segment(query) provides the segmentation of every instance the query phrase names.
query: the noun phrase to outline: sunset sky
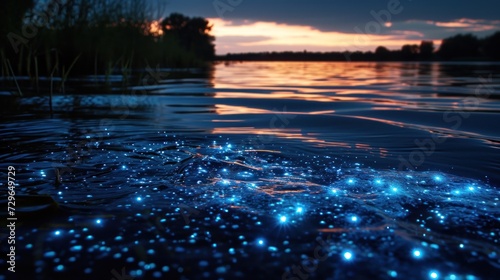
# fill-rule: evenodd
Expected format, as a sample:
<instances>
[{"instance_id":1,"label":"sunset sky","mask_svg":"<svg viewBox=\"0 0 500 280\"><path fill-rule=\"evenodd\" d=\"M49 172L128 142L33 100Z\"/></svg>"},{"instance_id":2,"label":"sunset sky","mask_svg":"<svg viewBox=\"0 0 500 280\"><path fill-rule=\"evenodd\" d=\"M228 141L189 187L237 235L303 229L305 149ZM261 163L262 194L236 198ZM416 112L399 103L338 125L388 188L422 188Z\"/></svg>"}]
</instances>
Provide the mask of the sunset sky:
<instances>
[{"instance_id":1,"label":"sunset sky","mask_svg":"<svg viewBox=\"0 0 500 280\"><path fill-rule=\"evenodd\" d=\"M167 13L178 12L191 16L201 16L209 19L214 26L213 33L216 37L217 54L268 51L338 51L373 50L378 46L382 45L392 49L399 49L403 44L414 43L418 44L423 40L434 40L435 45L439 45L441 39L460 33L473 33L480 37L492 34L500 29L500 1L496 0L463 1L449 0L434 1L426 0L356 0L350 1L318 0L169 0L167 6Z\"/></svg>"}]
</instances>

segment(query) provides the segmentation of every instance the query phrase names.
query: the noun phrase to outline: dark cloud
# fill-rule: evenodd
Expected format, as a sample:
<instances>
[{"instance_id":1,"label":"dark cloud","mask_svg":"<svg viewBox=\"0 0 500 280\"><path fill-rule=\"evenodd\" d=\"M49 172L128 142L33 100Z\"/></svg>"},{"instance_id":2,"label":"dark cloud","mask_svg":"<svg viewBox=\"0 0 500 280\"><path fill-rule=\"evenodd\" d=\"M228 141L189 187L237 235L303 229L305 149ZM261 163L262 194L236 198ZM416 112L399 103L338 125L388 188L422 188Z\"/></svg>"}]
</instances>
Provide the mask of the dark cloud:
<instances>
[{"instance_id":1,"label":"dark cloud","mask_svg":"<svg viewBox=\"0 0 500 280\"><path fill-rule=\"evenodd\" d=\"M350 1L342 0L225 0L169 0L167 7L167 11L184 13L192 16L215 17L222 15L223 19L270 21L282 23L312 26L323 31L335 31L355 33L354 28L358 27L364 29L367 23L374 20L371 11L378 12L382 10L387 10L388 3L395 0L356 0ZM391 22L402 22L410 20L433 21L447 22L462 18L493 20L499 19L500 1L496 0L468 1L446 0L435 1L427 0L399 0L402 9L400 13L391 15ZM219 10L218 14L215 5Z\"/></svg>"}]
</instances>

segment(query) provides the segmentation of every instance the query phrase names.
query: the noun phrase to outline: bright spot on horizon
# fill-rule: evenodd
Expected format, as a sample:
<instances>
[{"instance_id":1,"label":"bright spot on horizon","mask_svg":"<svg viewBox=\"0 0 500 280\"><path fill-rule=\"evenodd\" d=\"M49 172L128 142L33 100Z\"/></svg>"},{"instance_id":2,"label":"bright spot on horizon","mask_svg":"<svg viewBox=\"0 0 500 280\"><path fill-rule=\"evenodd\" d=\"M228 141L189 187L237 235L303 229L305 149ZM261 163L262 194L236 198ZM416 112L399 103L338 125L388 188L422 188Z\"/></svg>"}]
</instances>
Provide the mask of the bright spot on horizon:
<instances>
[{"instance_id":1,"label":"bright spot on horizon","mask_svg":"<svg viewBox=\"0 0 500 280\"><path fill-rule=\"evenodd\" d=\"M436 279L440 276L439 275L437 272L433 271L431 271L429 275L432 279Z\"/></svg>"},{"instance_id":2,"label":"bright spot on horizon","mask_svg":"<svg viewBox=\"0 0 500 280\"><path fill-rule=\"evenodd\" d=\"M287 217L285 216L281 216L280 219L281 222L286 222L287 221Z\"/></svg>"},{"instance_id":3,"label":"bright spot on horizon","mask_svg":"<svg viewBox=\"0 0 500 280\"><path fill-rule=\"evenodd\" d=\"M163 35L163 31L161 27L161 22L159 21L153 21L152 23L151 21L149 32L154 35L156 36L160 36Z\"/></svg>"}]
</instances>

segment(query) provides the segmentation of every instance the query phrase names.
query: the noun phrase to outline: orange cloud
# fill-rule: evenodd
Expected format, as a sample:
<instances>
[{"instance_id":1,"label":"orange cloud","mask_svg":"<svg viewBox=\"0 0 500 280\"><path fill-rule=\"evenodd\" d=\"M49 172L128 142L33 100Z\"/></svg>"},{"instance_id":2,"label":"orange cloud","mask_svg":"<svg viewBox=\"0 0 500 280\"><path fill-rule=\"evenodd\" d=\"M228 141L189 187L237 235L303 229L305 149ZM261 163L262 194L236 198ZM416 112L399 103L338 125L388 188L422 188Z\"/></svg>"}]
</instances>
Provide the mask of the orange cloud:
<instances>
[{"instance_id":1,"label":"orange cloud","mask_svg":"<svg viewBox=\"0 0 500 280\"><path fill-rule=\"evenodd\" d=\"M212 32L217 39L217 53L257 51L283 51L287 50L298 51L306 49L312 51L343 51L348 50L353 51L360 50L364 51L373 50L378 46L382 45L387 47L399 49L403 45L409 43L419 43L419 41L413 40L406 40L400 35L387 35L344 33L331 31L327 32L316 29L310 26L294 25L282 24L274 22L247 22L243 25L238 25L231 22L217 18L209 19L213 26ZM254 40L246 40L243 38L257 38ZM234 41L239 37L241 41Z\"/></svg>"},{"instance_id":2,"label":"orange cloud","mask_svg":"<svg viewBox=\"0 0 500 280\"><path fill-rule=\"evenodd\" d=\"M484 31L493 30L498 28L498 22L494 21L489 22L484 20L469 19L465 18L461 18L454 21L446 22L435 22L434 25L440 27L460 29L462 29L465 31Z\"/></svg>"}]
</instances>

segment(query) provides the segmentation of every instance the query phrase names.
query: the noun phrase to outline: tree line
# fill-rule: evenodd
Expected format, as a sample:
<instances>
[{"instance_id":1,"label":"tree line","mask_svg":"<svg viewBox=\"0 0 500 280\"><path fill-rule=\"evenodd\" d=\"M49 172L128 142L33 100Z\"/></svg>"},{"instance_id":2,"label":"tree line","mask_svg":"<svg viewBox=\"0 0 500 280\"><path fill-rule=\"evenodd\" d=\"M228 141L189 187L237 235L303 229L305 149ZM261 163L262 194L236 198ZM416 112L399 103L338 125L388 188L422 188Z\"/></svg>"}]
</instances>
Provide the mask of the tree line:
<instances>
[{"instance_id":1,"label":"tree line","mask_svg":"<svg viewBox=\"0 0 500 280\"><path fill-rule=\"evenodd\" d=\"M390 50L383 46L377 47L374 52L370 51L364 52L359 51L351 52L347 51L343 52L307 52L309 51L297 52L288 51L282 52L268 52L229 54L217 57L219 60L242 61L246 60L255 61L349 61L437 61L470 60L496 61L500 60L500 31L481 39L472 34L459 34L442 40L440 47L437 50L433 41L422 41L419 45L411 44L404 45L400 50Z\"/></svg>"}]
</instances>

